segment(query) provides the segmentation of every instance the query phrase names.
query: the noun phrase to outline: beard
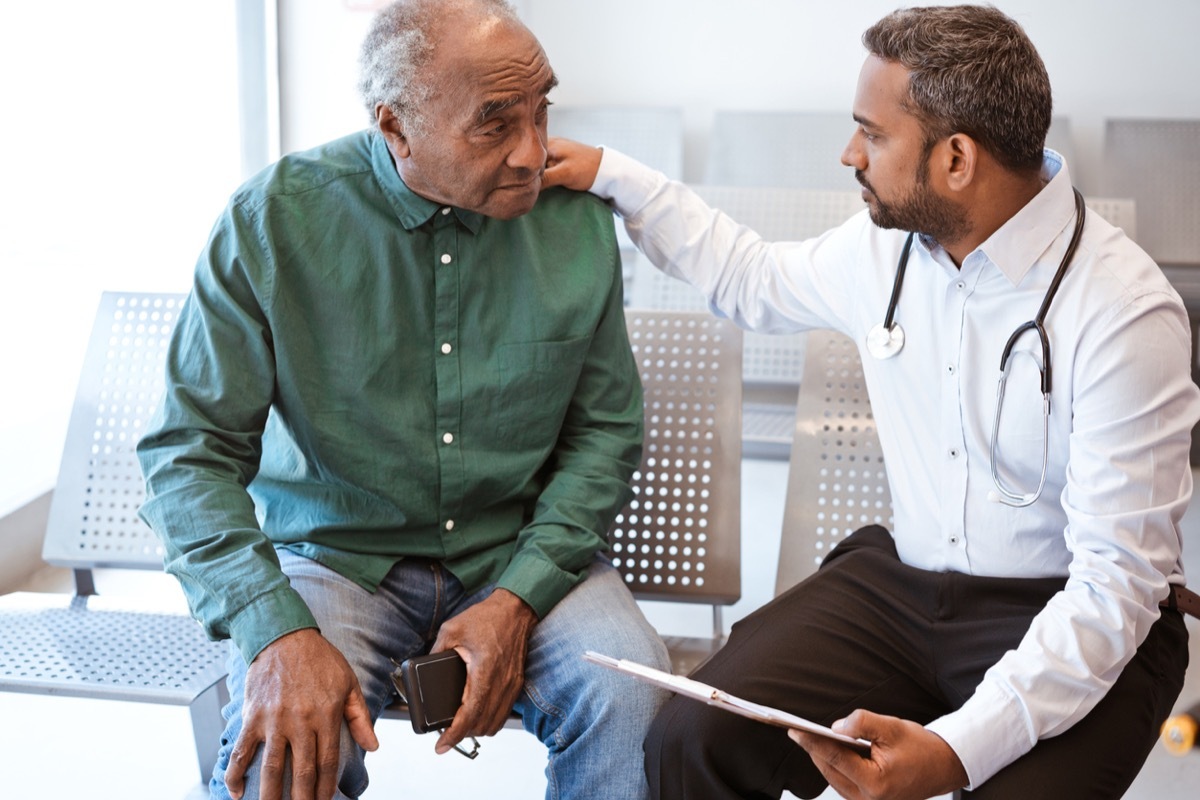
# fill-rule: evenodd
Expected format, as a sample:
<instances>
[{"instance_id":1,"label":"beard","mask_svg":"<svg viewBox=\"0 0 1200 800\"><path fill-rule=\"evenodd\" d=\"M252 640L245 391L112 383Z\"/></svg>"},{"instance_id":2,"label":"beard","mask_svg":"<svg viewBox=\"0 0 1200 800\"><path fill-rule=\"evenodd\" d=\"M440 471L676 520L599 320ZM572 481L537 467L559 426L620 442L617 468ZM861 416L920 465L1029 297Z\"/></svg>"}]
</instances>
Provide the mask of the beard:
<instances>
[{"instance_id":1,"label":"beard","mask_svg":"<svg viewBox=\"0 0 1200 800\"><path fill-rule=\"evenodd\" d=\"M961 239L971 228L966 210L952 200L937 195L930 186L927 162L923 161L917 173L914 187L908 194L894 201L884 202L859 169L854 172L858 182L872 194L874 202L868 201L869 214L874 224L882 228L909 231L927 235L944 245Z\"/></svg>"}]
</instances>

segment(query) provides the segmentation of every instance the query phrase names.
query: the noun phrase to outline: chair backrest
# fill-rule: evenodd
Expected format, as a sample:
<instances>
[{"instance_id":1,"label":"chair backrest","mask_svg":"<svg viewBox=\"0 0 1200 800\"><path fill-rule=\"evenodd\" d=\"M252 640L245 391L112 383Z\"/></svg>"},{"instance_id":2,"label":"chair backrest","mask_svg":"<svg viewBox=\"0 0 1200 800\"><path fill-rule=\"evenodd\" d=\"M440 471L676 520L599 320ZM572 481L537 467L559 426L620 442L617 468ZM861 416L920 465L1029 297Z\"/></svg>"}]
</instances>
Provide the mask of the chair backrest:
<instances>
[{"instance_id":1,"label":"chair backrest","mask_svg":"<svg viewBox=\"0 0 1200 800\"><path fill-rule=\"evenodd\" d=\"M69 424L57 483L54 489L42 554L47 563L81 569L100 567L162 569L162 548L156 536L136 515L144 497L144 484L134 449L161 397L163 365L170 336L185 294L103 293L91 333Z\"/></svg>"},{"instance_id":2,"label":"chair backrest","mask_svg":"<svg viewBox=\"0 0 1200 800\"><path fill-rule=\"evenodd\" d=\"M848 109L844 112L761 111L719 111L714 114L705 182L716 185L766 186L837 190L853 190L857 185L853 171L841 164L840 157L856 127Z\"/></svg>"},{"instance_id":3,"label":"chair backrest","mask_svg":"<svg viewBox=\"0 0 1200 800\"><path fill-rule=\"evenodd\" d=\"M684 135L682 110L678 108L640 107L568 107L555 105L548 115L548 130L550 135L573 139L594 145L608 145L664 173L671 179L682 179L684 163Z\"/></svg>"},{"instance_id":4,"label":"chair backrest","mask_svg":"<svg viewBox=\"0 0 1200 800\"><path fill-rule=\"evenodd\" d=\"M1108 196L1131 198L1136 201L1139 217L1137 242L1160 264L1200 264L1200 119L1175 120L1111 119L1106 122L1104 153L1105 172L1101 190Z\"/></svg>"},{"instance_id":5,"label":"chair backrest","mask_svg":"<svg viewBox=\"0 0 1200 800\"><path fill-rule=\"evenodd\" d=\"M645 442L642 462L633 479L634 498L620 514L610 534L614 562L637 597L729 605L740 598L741 330L706 313L626 310L627 324L645 395Z\"/></svg>"},{"instance_id":6,"label":"chair backrest","mask_svg":"<svg viewBox=\"0 0 1200 800\"><path fill-rule=\"evenodd\" d=\"M844 222L865 207L859 192L767 187L699 186L694 189L710 205L723 211L736 221L752 229L769 241L794 241L818 235ZM799 383L804 364L805 334L781 336L745 333L743 375L746 383L794 386ZM631 305L640 308L701 311L707 308L706 302L699 292L688 284L661 273L643 255L635 262Z\"/></svg>"},{"instance_id":7,"label":"chair backrest","mask_svg":"<svg viewBox=\"0 0 1200 800\"><path fill-rule=\"evenodd\" d=\"M1123 230L1130 239L1137 241L1137 221L1136 202L1130 198L1115 198L1086 196L1085 201L1088 210L1102 217L1111 224Z\"/></svg>"},{"instance_id":8,"label":"chair backrest","mask_svg":"<svg viewBox=\"0 0 1200 800\"><path fill-rule=\"evenodd\" d=\"M845 536L864 525L875 524L892 527L891 496L875 424L867 395L861 362L855 342L842 334L824 330L809 332L807 365L799 392L777 576L776 595L812 574L828 552Z\"/></svg>"},{"instance_id":9,"label":"chair backrest","mask_svg":"<svg viewBox=\"0 0 1200 800\"><path fill-rule=\"evenodd\" d=\"M1121 228L1130 239L1138 242L1137 229L1137 223L1136 202L1130 198L1111 198L1085 197L1085 203L1088 209L1094 212L1116 227Z\"/></svg>"},{"instance_id":10,"label":"chair backrest","mask_svg":"<svg viewBox=\"0 0 1200 800\"><path fill-rule=\"evenodd\" d=\"M646 439L643 461L635 479L635 499L612 534L626 580L637 593L682 595L699 602L734 602L740 594L740 330L709 315L629 312L626 319L646 394ZM144 482L134 448L161 399L167 345L185 295L105 292L101 298L75 399L42 553L48 563L80 569L99 567L162 569L161 542L136 514L144 498Z\"/></svg>"}]
</instances>

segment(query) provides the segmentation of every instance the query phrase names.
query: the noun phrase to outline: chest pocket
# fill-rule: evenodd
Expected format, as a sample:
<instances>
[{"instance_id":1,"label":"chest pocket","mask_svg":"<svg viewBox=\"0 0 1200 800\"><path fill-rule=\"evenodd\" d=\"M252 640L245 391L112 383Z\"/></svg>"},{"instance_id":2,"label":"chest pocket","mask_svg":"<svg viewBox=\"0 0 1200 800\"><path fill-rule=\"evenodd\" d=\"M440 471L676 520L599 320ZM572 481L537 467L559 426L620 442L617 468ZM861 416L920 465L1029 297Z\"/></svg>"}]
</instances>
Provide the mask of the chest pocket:
<instances>
[{"instance_id":1,"label":"chest pocket","mask_svg":"<svg viewBox=\"0 0 1200 800\"><path fill-rule=\"evenodd\" d=\"M563 341L534 342L504 345L499 350L501 388L497 395L492 423L496 425L497 436L503 441L519 441L551 444L556 438L573 395L591 343L590 336Z\"/></svg>"}]
</instances>

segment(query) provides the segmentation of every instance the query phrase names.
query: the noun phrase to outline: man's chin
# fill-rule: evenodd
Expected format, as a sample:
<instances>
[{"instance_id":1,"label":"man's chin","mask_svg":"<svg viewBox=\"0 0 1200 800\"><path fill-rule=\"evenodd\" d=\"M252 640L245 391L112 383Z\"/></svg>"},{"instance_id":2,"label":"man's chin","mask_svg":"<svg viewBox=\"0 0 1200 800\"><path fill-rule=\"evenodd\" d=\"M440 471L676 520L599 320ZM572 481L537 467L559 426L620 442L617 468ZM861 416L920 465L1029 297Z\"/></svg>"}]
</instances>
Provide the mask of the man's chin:
<instances>
[{"instance_id":1,"label":"man's chin","mask_svg":"<svg viewBox=\"0 0 1200 800\"><path fill-rule=\"evenodd\" d=\"M489 209L483 213L488 216L500 219L512 219L523 215L531 211L535 206L541 190L542 181L540 177L529 183L517 186L502 187L493 192Z\"/></svg>"}]
</instances>

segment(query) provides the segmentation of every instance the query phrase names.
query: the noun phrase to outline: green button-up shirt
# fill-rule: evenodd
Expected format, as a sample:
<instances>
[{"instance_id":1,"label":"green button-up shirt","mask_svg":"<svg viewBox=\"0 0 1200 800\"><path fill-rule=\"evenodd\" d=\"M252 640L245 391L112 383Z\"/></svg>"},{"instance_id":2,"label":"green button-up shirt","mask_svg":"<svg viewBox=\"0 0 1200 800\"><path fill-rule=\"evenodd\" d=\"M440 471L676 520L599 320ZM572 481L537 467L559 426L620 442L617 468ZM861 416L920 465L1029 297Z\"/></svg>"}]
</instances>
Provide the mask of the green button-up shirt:
<instances>
[{"instance_id":1,"label":"green button-up shirt","mask_svg":"<svg viewBox=\"0 0 1200 800\"><path fill-rule=\"evenodd\" d=\"M169 348L163 406L137 449L148 484L142 515L165 543L167 569L180 580L193 612L212 637L232 637L248 661L275 638L316 622L279 568L275 546L317 560L372 591L400 558L420 555L439 560L470 590L495 582L545 615L574 584L605 542L606 531L628 496L628 481L640 458L643 399L624 324L620 265L610 209L588 195L549 189L530 213L509 222L438 205L414 194L402 183L381 136L366 131L280 161L237 191L212 233Z\"/></svg>"}]
</instances>

